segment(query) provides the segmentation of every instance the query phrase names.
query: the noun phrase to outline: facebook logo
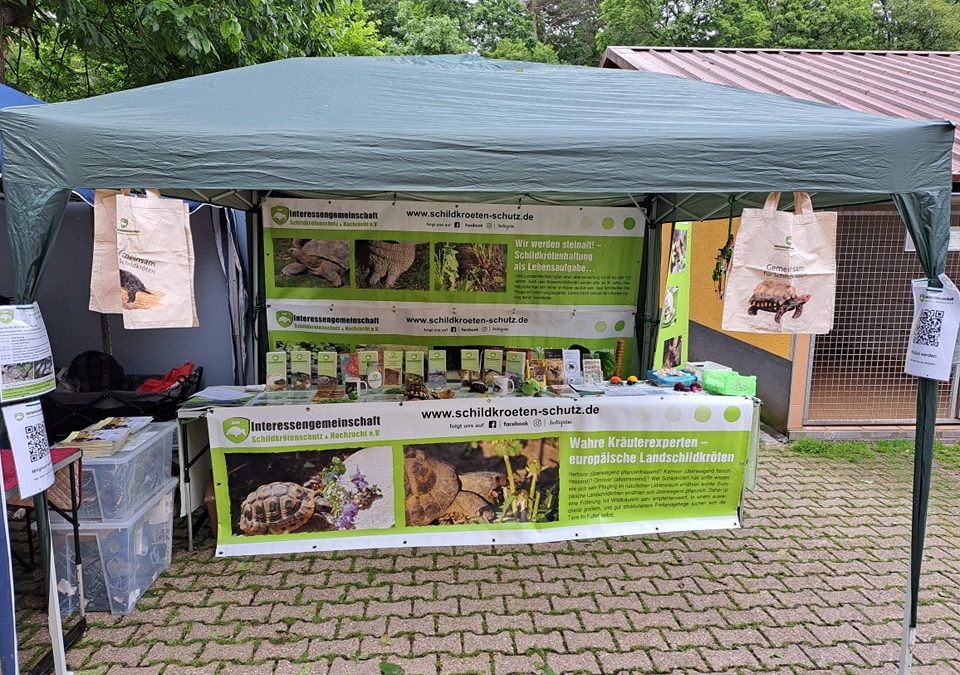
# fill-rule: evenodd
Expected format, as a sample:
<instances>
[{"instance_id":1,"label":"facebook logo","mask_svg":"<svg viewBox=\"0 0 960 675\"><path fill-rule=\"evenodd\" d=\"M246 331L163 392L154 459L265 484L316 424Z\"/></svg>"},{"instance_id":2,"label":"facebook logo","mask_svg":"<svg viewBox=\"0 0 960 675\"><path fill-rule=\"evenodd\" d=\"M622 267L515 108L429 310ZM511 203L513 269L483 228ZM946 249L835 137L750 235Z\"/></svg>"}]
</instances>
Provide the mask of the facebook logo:
<instances>
[{"instance_id":1,"label":"facebook logo","mask_svg":"<svg viewBox=\"0 0 960 675\"><path fill-rule=\"evenodd\" d=\"M495 420L490 420L488 423L488 428L493 429L497 428L497 421Z\"/></svg>"}]
</instances>

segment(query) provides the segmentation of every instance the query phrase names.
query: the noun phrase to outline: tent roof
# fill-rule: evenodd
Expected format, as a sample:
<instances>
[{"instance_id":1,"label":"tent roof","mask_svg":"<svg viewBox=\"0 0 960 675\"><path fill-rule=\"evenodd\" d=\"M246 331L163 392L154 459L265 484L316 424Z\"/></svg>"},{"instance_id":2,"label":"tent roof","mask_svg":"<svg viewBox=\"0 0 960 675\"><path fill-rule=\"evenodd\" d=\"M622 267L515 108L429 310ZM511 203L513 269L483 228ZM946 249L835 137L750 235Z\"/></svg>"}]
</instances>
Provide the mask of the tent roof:
<instances>
[{"instance_id":1,"label":"tent roof","mask_svg":"<svg viewBox=\"0 0 960 675\"><path fill-rule=\"evenodd\" d=\"M5 84L0 83L0 109L15 106L40 104L43 102ZM2 147L0 147L0 166L2 166L3 154Z\"/></svg>"},{"instance_id":2,"label":"tent roof","mask_svg":"<svg viewBox=\"0 0 960 675\"><path fill-rule=\"evenodd\" d=\"M726 207L725 193L758 193L776 189L823 193L817 205L874 199L893 193L942 190L950 186L950 152L953 130L949 123L898 119L657 74L455 57L308 58L290 59L81 100L0 112L0 127L8 158L4 179L40 187L158 187L168 194L202 199L235 207L251 207L255 190L297 194L369 195L398 193L444 199L508 199L521 195L560 200L606 199L623 202L650 194L700 194L695 198L678 198L693 217Z\"/></svg>"}]
</instances>

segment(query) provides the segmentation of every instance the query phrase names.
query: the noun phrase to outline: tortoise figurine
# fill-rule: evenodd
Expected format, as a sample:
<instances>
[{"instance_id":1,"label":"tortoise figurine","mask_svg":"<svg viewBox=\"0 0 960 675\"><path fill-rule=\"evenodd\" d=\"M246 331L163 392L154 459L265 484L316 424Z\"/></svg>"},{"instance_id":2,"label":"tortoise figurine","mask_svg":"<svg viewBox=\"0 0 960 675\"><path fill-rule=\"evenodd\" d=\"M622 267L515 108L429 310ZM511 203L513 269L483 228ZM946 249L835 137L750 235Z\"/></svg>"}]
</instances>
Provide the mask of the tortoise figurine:
<instances>
[{"instance_id":1,"label":"tortoise figurine","mask_svg":"<svg viewBox=\"0 0 960 675\"><path fill-rule=\"evenodd\" d=\"M793 286L781 280L771 279L762 281L754 290L749 300L748 314L756 315L759 310L775 313L774 319L779 325L783 316L789 311L793 311L793 318L797 319L801 316L804 304L812 298L810 294L799 295Z\"/></svg>"},{"instance_id":2,"label":"tortoise figurine","mask_svg":"<svg viewBox=\"0 0 960 675\"><path fill-rule=\"evenodd\" d=\"M291 276L308 272L316 276L326 279L336 287L341 287L346 283L350 257L350 248L348 242L343 240L324 240L310 239L305 242L300 239L294 239L288 252L295 261L286 265L281 272L283 276Z\"/></svg>"},{"instance_id":3,"label":"tortoise figurine","mask_svg":"<svg viewBox=\"0 0 960 675\"><path fill-rule=\"evenodd\" d=\"M239 529L246 535L283 534L293 532L299 529L321 512L330 510L330 505L315 491L293 482L273 482L261 486L249 494L240 507Z\"/></svg>"},{"instance_id":4,"label":"tortoise figurine","mask_svg":"<svg viewBox=\"0 0 960 675\"><path fill-rule=\"evenodd\" d=\"M405 387L404 394L406 400L427 400L431 398L431 394L427 386L419 379L411 379Z\"/></svg>"},{"instance_id":5,"label":"tortoise figurine","mask_svg":"<svg viewBox=\"0 0 960 675\"><path fill-rule=\"evenodd\" d=\"M378 241L370 241L368 247L369 262L371 270L367 280L368 285L373 286L383 279L386 288L393 288L399 277L411 267L415 259L416 251L414 242Z\"/></svg>"}]
</instances>

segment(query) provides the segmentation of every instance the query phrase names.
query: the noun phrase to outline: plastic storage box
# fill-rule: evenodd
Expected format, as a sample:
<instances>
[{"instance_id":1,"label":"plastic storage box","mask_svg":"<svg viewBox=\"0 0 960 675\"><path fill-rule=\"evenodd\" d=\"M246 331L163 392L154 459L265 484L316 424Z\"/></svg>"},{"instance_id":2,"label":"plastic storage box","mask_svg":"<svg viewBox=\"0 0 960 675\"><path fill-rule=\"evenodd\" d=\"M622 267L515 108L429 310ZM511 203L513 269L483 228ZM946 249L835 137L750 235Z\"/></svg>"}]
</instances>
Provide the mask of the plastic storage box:
<instances>
[{"instance_id":1,"label":"plastic storage box","mask_svg":"<svg viewBox=\"0 0 960 675\"><path fill-rule=\"evenodd\" d=\"M176 434L176 421L152 423L131 437L119 451L110 456L82 458L82 500L78 515L82 521L125 521L157 492L158 488L171 477L172 455Z\"/></svg>"},{"instance_id":2,"label":"plastic storage box","mask_svg":"<svg viewBox=\"0 0 960 675\"><path fill-rule=\"evenodd\" d=\"M733 370L728 366L710 361L703 361L699 362L688 362L683 369L693 374L701 385L703 384L703 373L707 370Z\"/></svg>"},{"instance_id":3,"label":"plastic storage box","mask_svg":"<svg viewBox=\"0 0 960 675\"><path fill-rule=\"evenodd\" d=\"M80 526L80 550L83 573L84 598L87 611L109 611L115 614L124 614L133 610L136 602L169 565L171 559L174 493L178 483L177 479L169 477L150 499L127 520L119 522L83 522ZM51 523L52 539L57 574L61 611L66 616L78 609L78 598L72 525L60 518Z\"/></svg>"},{"instance_id":4,"label":"plastic storage box","mask_svg":"<svg viewBox=\"0 0 960 675\"><path fill-rule=\"evenodd\" d=\"M710 370L703 371L703 385L706 390L715 393L724 395L755 396L756 392L756 376L748 376L742 375L732 370Z\"/></svg>"}]
</instances>

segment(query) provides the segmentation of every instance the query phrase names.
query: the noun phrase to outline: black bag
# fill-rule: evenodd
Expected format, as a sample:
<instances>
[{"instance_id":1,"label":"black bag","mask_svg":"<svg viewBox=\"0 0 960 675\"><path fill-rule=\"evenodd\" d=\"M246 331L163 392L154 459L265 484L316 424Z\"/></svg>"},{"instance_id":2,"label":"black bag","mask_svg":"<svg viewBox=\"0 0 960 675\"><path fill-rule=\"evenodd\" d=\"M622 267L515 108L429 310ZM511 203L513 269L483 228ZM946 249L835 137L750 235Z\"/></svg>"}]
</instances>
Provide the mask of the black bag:
<instances>
[{"instance_id":1,"label":"black bag","mask_svg":"<svg viewBox=\"0 0 960 675\"><path fill-rule=\"evenodd\" d=\"M125 372L123 368L112 355L97 351L91 350L82 353L74 358L67 370L67 378L75 382L79 392L100 392L125 389L127 384Z\"/></svg>"}]
</instances>

